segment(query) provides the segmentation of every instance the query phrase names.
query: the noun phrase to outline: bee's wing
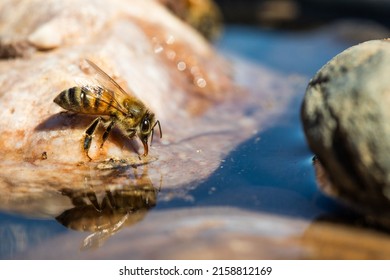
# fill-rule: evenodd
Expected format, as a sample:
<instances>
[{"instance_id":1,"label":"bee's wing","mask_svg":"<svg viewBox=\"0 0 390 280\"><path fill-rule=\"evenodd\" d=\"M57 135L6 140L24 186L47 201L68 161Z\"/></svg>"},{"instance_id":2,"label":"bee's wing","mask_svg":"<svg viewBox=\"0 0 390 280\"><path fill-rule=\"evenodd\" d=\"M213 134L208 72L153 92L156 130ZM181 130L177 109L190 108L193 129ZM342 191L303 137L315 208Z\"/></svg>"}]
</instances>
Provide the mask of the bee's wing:
<instances>
[{"instance_id":1,"label":"bee's wing","mask_svg":"<svg viewBox=\"0 0 390 280\"><path fill-rule=\"evenodd\" d=\"M86 102L90 105L88 107L93 106L92 112L89 108L86 113L93 112L94 114L105 115L110 115L110 108L114 108L115 110L120 112L124 115L128 114L127 110L123 108L118 101L113 98L113 93L99 85L83 85L83 98L82 102ZM86 99L86 101L83 100Z\"/></svg>"},{"instance_id":2,"label":"bee's wing","mask_svg":"<svg viewBox=\"0 0 390 280\"><path fill-rule=\"evenodd\" d=\"M129 98L130 96L119 84L99 67L93 62L88 59L86 59L87 63L96 71L97 77L96 77L99 84L100 84L112 95L115 105L121 112L125 112L125 114L127 114L127 110L122 104L119 100L123 100Z\"/></svg>"}]
</instances>

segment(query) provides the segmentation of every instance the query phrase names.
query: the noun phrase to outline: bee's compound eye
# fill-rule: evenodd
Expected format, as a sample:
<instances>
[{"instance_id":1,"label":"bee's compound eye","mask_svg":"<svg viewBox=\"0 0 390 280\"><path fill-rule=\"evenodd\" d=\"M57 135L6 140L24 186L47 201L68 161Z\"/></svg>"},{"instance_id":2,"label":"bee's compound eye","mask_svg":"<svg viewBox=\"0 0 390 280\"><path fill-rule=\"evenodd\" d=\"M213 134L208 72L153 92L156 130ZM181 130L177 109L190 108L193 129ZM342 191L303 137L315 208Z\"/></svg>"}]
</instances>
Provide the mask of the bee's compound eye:
<instances>
[{"instance_id":1,"label":"bee's compound eye","mask_svg":"<svg viewBox=\"0 0 390 280\"><path fill-rule=\"evenodd\" d=\"M144 133L146 133L150 131L150 121L147 119L145 119L142 121L141 130Z\"/></svg>"}]
</instances>

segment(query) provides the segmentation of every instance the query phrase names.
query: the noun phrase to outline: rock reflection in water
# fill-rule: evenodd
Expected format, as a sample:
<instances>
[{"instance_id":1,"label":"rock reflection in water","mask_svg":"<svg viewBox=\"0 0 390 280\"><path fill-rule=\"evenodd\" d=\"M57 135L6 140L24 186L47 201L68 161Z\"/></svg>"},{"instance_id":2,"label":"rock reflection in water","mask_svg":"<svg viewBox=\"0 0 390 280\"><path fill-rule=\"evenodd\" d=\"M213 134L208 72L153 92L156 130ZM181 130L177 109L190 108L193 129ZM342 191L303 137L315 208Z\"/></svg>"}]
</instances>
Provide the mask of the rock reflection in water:
<instances>
[{"instance_id":1,"label":"rock reflection in water","mask_svg":"<svg viewBox=\"0 0 390 280\"><path fill-rule=\"evenodd\" d=\"M83 241L82 249L96 248L101 246L105 241L124 227L132 225L142 220L150 209L156 206L158 193L159 189L155 188L152 182L148 176L148 170L146 165L141 175L137 176L137 169L134 169L134 183L125 186L121 186L114 188L107 188L103 190L95 191L92 185L86 180L86 190L76 190L68 188L62 190L62 194L70 199L74 207L66 210L55 219L66 227L79 231L87 231L94 232ZM120 173L120 170L116 170L112 173ZM110 174L111 176L120 174Z\"/></svg>"}]
</instances>

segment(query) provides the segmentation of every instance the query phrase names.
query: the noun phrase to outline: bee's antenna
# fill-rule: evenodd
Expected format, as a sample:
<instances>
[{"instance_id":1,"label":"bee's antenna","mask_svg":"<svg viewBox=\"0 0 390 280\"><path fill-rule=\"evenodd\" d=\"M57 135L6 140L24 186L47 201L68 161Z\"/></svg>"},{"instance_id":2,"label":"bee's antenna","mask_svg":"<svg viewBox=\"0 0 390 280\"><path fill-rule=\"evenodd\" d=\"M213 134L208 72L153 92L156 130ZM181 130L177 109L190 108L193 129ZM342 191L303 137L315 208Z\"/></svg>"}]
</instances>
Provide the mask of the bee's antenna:
<instances>
[{"instance_id":1,"label":"bee's antenna","mask_svg":"<svg viewBox=\"0 0 390 280\"><path fill-rule=\"evenodd\" d=\"M159 120L157 120L153 126L152 129L151 141L150 143L151 145L153 141L154 131L155 126L158 124L160 134L160 138L162 138L162 133L161 126Z\"/></svg>"},{"instance_id":2,"label":"bee's antenna","mask_svg":"<svg viewBox=\"0 0 390 280\"><path fill-rule=\"evenodd\" d=\"M161 126L159 120L157 120L156 124L153 126L155 126L157 123L159 127L160 137L161 139L162 137L162 133Z\"/></svg>"}]
</instances>

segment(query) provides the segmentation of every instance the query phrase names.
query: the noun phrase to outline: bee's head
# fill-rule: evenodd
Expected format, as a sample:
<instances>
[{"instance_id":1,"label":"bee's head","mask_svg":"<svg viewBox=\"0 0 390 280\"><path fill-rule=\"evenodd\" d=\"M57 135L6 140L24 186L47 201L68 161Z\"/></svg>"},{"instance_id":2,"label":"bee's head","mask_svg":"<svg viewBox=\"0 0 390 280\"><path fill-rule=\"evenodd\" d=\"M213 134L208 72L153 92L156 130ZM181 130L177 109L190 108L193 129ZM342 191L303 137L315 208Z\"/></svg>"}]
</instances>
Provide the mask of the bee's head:
<instances>
[{"instance_id":1,"label":"bee's head","mask_svg":"<svg viewBox=\"0 0 390 280\"><path fill-rule=\"evenodd\" d=\"M138 136L142 142L144 147L144 154L142 155L147 156L148 154L148 140L151 134L151 141L153 140L154 128L158 123L158 125L160 133L160 138L162 137L161 126L159 120L155 121L155 117L153 113L147 112L140 122L137 133Z\"/></svg>"}]
</instances>

